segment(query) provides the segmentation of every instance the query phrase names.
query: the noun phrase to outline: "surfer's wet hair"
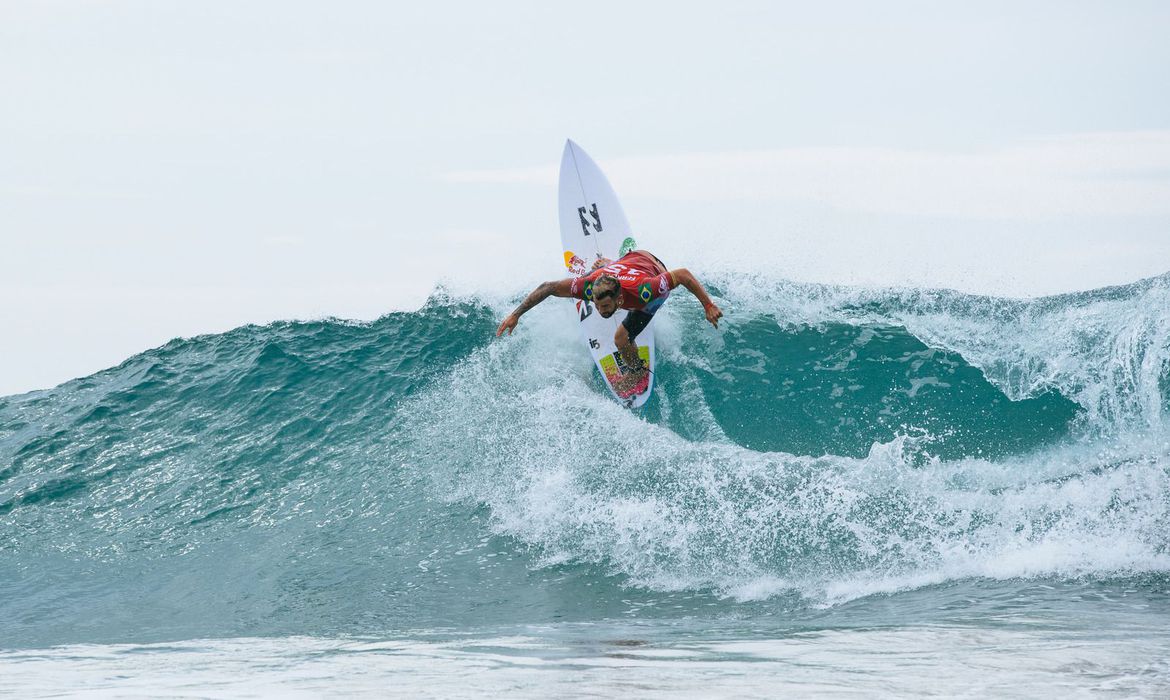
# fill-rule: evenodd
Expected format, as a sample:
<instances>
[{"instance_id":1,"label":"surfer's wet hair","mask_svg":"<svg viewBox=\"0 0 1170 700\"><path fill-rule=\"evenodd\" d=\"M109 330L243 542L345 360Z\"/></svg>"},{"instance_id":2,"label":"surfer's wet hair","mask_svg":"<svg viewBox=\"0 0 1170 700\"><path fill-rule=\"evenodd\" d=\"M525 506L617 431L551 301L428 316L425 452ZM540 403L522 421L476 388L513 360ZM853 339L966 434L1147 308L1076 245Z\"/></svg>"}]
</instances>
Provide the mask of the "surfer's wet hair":
<instances>
[{"instance_id":1,"label":"surfer's wet hair","mask_svg":"<svg viewBox=\"0 0 1170 700\"><path fill-rule=\"evenodd\" d=\"M620 283L616 277L609 275L601 275L593 281L593 298L596 300L611 296L616 299L620 290Z\"/></svg>"}]
</instances>

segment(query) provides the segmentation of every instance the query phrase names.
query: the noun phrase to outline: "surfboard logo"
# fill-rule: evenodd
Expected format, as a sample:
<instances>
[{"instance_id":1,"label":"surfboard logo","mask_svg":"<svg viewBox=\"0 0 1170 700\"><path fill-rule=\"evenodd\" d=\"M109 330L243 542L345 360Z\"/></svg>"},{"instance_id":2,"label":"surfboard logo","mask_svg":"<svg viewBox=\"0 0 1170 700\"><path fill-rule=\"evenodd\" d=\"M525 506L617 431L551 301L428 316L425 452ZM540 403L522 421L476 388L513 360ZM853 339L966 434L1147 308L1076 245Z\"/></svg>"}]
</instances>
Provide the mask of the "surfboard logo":
<instances>
[{"instance_id":1,"label":"surfboard logo","mask_svg":"<svg viewBox=\"0 0 1170 700\"><path fill-rule=\"evenodd\" d=\"M649 283L644 283L639 286L638 295L642 302L647 303L652 299L653 294Z\"/></svg>"},{"instance_id":2,"label":"surfboard logo","mask_svg":"<svg viewBox=\"0 0 1170 700\"><path fill-rule=\"evenodd\" d=\"M564 252L564 262L566 267L572 274L580 276L586 274L587 270L587 265L585 260L579 256L574 251L568 250Z\"/></svg>"},{"instance_id":3,"label":"surfboard logo","mask_svg":"<svg viewBox=\"0 0 1170 700\"><path fill-rule=\"evenodd\" d=\"M597 203L592 203L591 209L588 209L584 206L578 207L579 218L584 235L588 236L591 235L590 227L600 233L603 229ZM586 218L587 213L592 219L592 221Z\"/></svg>"}]
</instances>

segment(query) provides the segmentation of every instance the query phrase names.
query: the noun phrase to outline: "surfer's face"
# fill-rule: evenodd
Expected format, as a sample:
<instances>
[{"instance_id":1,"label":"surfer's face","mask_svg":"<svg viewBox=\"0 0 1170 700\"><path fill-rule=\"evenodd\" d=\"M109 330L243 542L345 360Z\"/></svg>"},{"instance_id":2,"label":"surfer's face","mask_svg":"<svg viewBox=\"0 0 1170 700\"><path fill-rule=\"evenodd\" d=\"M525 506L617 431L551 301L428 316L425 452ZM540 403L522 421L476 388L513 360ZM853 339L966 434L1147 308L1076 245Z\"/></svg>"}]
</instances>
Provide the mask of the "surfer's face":
<instances>
[{"instance_id":1,"label":"surfer's face","mask_svg":"<svg viewBox=\"0 0 1170 700\"><path fill-rule=\"evenodd\" d=\"M618 309L618 293L616 288L610 288L594 293L594 303L597 310L603 318L609 318Z\"/></svg>"},{"instance_id":2,"label":"surfer's face","mask_svg":"<svg viewBox=\"0 0 1170 700\"><path fill-rule=\"evenodd\" d=\"M617 303L615 299L611 298L607 298L603 300L596 300L595 305L597 310L603 318L608 318L613 315L617 308Z\"/></svg>"}]
</instances>

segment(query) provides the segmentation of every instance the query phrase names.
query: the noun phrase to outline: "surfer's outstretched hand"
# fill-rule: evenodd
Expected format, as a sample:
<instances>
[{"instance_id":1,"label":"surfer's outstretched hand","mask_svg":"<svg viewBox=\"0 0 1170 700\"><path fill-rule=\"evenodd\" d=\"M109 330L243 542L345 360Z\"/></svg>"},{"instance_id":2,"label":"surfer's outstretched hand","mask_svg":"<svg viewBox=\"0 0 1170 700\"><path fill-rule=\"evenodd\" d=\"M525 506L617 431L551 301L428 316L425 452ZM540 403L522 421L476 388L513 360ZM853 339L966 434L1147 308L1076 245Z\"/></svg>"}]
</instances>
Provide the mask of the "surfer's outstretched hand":
<instances>
[{"instance_id":1,"label":"surfer's outstretched hand","mask_svg":"<svg viewBox=\"0 0 1170 700\"><path fill-rule=\"evenodd\" d=\"M496 337L500 337L504 332L506 330L510 336L511 335L518 322L519 318L514 314L509 314L501 323L498 327L496 334Z\"/></svg>"},{"instance_id":2,"label":"surfer's outstretched hand","mask_svg":"<svg viewBox=\"0 0 1170 700\"><path fill-rule=\"evenodd\" d=\"M704 307L706 318L715 328L718 328L718 320L722 318L723 314L719 307L713 303L711 303Z\"/></svg>"}]
</instances>

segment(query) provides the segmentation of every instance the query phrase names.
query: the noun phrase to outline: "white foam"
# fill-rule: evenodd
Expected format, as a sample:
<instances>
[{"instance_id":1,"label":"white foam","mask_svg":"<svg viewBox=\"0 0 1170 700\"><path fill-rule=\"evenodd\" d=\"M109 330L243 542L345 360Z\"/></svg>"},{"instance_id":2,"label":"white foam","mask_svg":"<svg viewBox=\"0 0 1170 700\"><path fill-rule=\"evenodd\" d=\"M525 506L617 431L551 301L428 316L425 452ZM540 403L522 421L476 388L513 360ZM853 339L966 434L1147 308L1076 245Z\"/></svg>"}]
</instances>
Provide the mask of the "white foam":
<instances>
[{"instance_id":1,"label":"white foam","mask_svg":"<svg viewBox=\"0 0 1170 700\"><path fill-rule=\"evenodd\" d=\"M730 443L717 430L694 442L619 407L598 390L589 364L555 309L542 308L525 317L528 331L475 352L445 380L406 406L404 430L412 436L408 462L431 479L437 494L489 507L494 531L531 545L545 564L587 561L653 590L709 589L743 601L794 589L815 602L835 604L860 596L971 577L989 578L1110 576L1170 570L1165 524L1170 518L1170 450L1162 433L1061 446L997 462L972 460L922 462L916 443L931 436L906 436L874 445L865 458L756 452ZM685 382L658 386L674 407L703 401ZM843 313L828 304L816 313L830 319ZM1098 363L1089 351L1069 356ZM698 363L681 348L665 349Z\"/></svg>"},{"instance_id":2,"label":"white foam","mask_svg":"<svg viewBox=\"0 0 1170 700\"><path fill-rule=\"evenodd\" d=\"M42 649L0 651L0 692L19 697L53 697L82 694L88 697L385 697L389 692L407 697L552 697L556 696L681 698L857 695L866 697L1013 696L1038 691L1076 696L1111 693L1140 697L1163 696L1170 681L1166 636L1160 628L1111 620L1107 629L1051 624L1039 629L1023 624L972 627L967 625L885 626L879 629L834 629L770 636L730 637L687 627L681 635L666 627L587 624L526 628L501 634L422 635L385 639L337 639L305 637L190 640L158 644L84 644Z\"/></svg>"}]
</instances>

